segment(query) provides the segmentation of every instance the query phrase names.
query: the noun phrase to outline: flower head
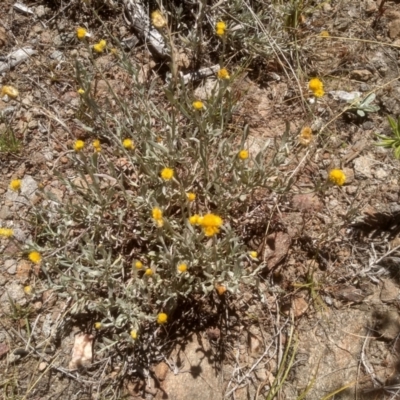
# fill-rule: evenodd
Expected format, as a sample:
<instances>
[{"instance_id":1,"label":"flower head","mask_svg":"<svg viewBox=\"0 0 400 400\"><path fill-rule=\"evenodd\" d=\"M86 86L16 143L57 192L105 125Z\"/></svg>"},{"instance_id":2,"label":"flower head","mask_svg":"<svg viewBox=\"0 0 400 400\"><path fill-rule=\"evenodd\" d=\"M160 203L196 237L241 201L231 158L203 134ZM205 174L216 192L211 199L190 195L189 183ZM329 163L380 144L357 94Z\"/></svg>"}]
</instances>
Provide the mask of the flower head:
<instances>
[{"instance_id":1,"label":"flower head","mask_svg":"<svg viewBox=\"0 0 400 400\"><path fill-rule=\"evenodd\" d=\"M102 324L101 322L97 322L94 324L94 328L97 330L100 330L102 328Z\"/></svg>"},{"instance_id":2,"label":"flower head","mask_svg":"<svg viewBox=\"0 0 400 400\"><path fill-rule=\"evenodd\" d=\"M204 105L202 101L197 100L192 103L193 108L196 110L200 110L204 108Z\"/></svg>"},{"instance_id":3,"label":"flower head","mask_svg":"<svg viewBox=\"0 0 400 400\"><path fill-rule=\"evenodd\" d=\"M189 223L192 225L198 225L202 217L201 217L197 214L195 214L189 218Z\"/></svg>"},{"instance_id":4,"label":"flower head","mask_svg":"<svg viewBox=\"0 0 400 400\"><path fill-rule=\"evenodd\" d=\"M8 228L0 228L0 237L3 237L8 238L13 236L14 235L14 231L12 229Z\"/></svg>"},{"instance_id":5,"label":"flower head","mask_svg":"<svg viewBox=\"0 0 400 400\"><path fill-rule=\"evenodd\" d=\"M152 24L157 28L162 28L167 25L165 24L167 23L165 18L159 10L155 11L151 14L151 16Z\"/></svg>"},{"instance_id":6,"label":"flower head","mask_svg":"<svg viewBox=\"0 0 400 400\"><path fill-rule=\"evenodd\" d=\"M241 150L238 154L238 156L241 160L245 160L248 159L249 155L249 152L246 150L245 149Z\"/></svg>"},{"instance_id":7,"label":"flower head","mask_svg":"<svg viewBox=\"0 0 400 400\"><path fill-rule=\"evenodd\" d=\"M343 171L339 169L334 169L330 171L329 176L329 181L334 184L340 186L341 186L345 183L346 179L346 177Z\"/></svg>"},{"instance_id":8,"label":"flower head","mask_svg":"<svg viewBox=\"0 0 400 400\"><path fill-rule=\"evenodd\" d=\"M188 268L186 263L182 263L178 265L177 268L177 269L179 273L183 273L187 271L187 267Z\"/></svg>"},{"instance_id":9,"label":"flower head","mask_svg":"<svg viewBox=\"0 0 400 400\"><path fill-rule=\"evenodd\" d=\"M219 36L223 36L225 33L227 27L225 22L221 21L220 21L216 23L216 34Z\"/></svg>"},{"instance_id":10,"label":"flower head","mask_svg":"<svg viewBox=\"0 0 400 400\"><path fill-rule=\"evenodd\" d=\"M152 210L152 216L155 222L158 227L162 227L164 225L163 214L162 210L160 208L156 207L155 206Z\"/></svg>"},{"instance_id":11,"label":"flower head","mask_svg":"<svg viewBox=\"0 0 400 400\"><path fill-rule=\"evenodd\" d=\"M299 140L300 144L304 146L308 146L311 142L313 138L312 131L310 127L306 126L301 131L301 132L299 136Z\"/></svg>"},{"instance_id":12,"label":"flower head","mask_svg":"<svg viewBox=\"0 0 400 400\"><path fill-rule=\"evenodd\" d=\"M28 286L25 286L23 290L24 290L25 294L29 295L32 294L32 287L30 285L26 285Z\"/></svg>"},{"instance_id":13,"label":"flower head","mask_svg":"<svg viewBox=\"0 0 400 400\"><path fill-rule=\"evenodd\" d=\"M258 253L255 251L251 251L250 250L249 255L252 259L257 259Z\"/></svg>"},{"instance_id":14,"label":"flower head","mask_svg":"<svg viewBox=\"0 0 400 400\"><path fill-rule=\"evenodd\" d=\"M186 195L187 199L189 202L193 202L196 198L196 194L192 192L187 192Z\"/></svg>"},{"instance_id":15,"label":"flower head","mask_svg":"<svg viewBox=\"0 0 400 400\"><path fill-rule=\"evenodd\" d=\"M223 285L216 284L215 287L215 288L220 296L222 296L226 291L227 290L225 286Z\"/></svg>"},{"instance_id":16,"label":"flower head","mask_svg":"<svg viewBox=\"0 0 400 400\"><path fill-rule=\"evenodd\" d=\"M95 139L92 143L93 146L96 152L101 152L101 144L99 139Z\"/></svg>"},{"instance_id":17,"label":"flower head","mask_svg":"<svg viewBox=\"0 0 400 400\"><path fill-rule=\"evenodd\" d=\"M154 273L152 269L151 268L147 268L145 271L145 275L148 276L152 276Z\"/></svg>"},{"instance_id":18,"label":"flower head","mask_svg":"<svg viewBox=\"0 0 400 400\"><path fill-rule=\"evenodd\" d=\"M136 330L131 330L130 333L130 337L131 335L132 339L136 340L138 336L138 334Z\"/></svg>"},{"instance_id":19,"label":"flower head","mask_svg":"<svg viewBox=\"0 0 400 400\"><path fill-rule=\"evenodd\" d=\"M141 261L137 260L134 264L135 268L139 270L142 269L143 265Z\"/></svg>"},{"instance_id":20,"label":"flower head","mask_svg":"<svg viewBox=\"0 0 400 400\"><path fill-rule=\"evenodd\" d=\"M40 253L36 251L33 251L29 253L28 257L31 262L35 264L39 264L41 261L42 257Z\"/></svg>"},{"instance_id":21,"label":"flower head","mask_svg":"<svg viewBox=\"0 0 400 400\"><path fill-rule=\"evenodd\" d=\"M100 40L97 44L93 45L93 50L97 53L101 53L105 50L107 43L105 40Z\"/></svg>"},{"instance_id":22,"label":"flower head","mask_svg":"<svg viewBox=\"0 0 400 400\"><path fill-rule=\"evenodd\" d=\"M314 92L314 91L318 90L323 89L323 83L320 79L316 78L314 78L309 81L309 85L308 85L310 90Z\"/></svg>"},{"instance_id":23,"label":"flower head","mask_svg":"<svg viewBox=\"0 0 400 400\"><path fill-rule=\"evenodd\" d=\"M21 180L17 179L11 181L9 186L11 190L15 191L16 192L20 190L21 188L21 184L22 184Z\"/></svg>"},{"instance_id":24,"label":"flower head","mask_svg":"<svg viewBox=\"0 0 400 400\"><path fill-rule=\"evenodd\" d=\"M205 235L205 236L210 237L214 236L214 235L219 233L221 225L223 224L223 220L217 215L210 213L199 218L198 223L202 228Z\"/></svg>"},{"instance_id":25,"label":"flower head","mask_svg":"<svg viewBox=\"0 0 400 400\"><path fill-rule=\"evenodd\" d=\"M124 139L122 143L123 147L128 150L133 150L135 147L134 143L131 139L127 138L128 139Z\"/></svg>"},{"instance_id":26,"label":"flower head","mask_svg":"<svg viewBox=\"0 0 400 400\"><path fill-rule=\"evenodd\" d=\"M82 27L78 27L76 30L76 35L79 40L83 40L87 35L88 37L88 33L86 29Z\"/></svg>"},{"instance_id":27,"label":"flower head","mask_svg":"<svg viewBox=\"0 0 400 400\"><path fill-rule=\"evenodd\" d=\"M73 146L74 150L77 152L81 151L84 147L85 145L84 141L80 140L76 140Z\"/></svg>"},{"instance_id":28,"label":"flower head","mask_svg":"<svg viewBox=\"0 0 400 400\"><path fill-rule=\"evenodd\" d=\"M163 324L167 323L168 316L166 315L168 314L163 313L159 313L157 317L157 323L159 324Z\"/></svg>"},{"instance_id":29,"label":"flower head","mask_svg":"<svg viewBox=\"0 0 400 400\"><path fill-rule=\"evenodd\" d=\"M321 31L320 34L321 37L329 37L330 35L328 31L324 30L325 31Z\"/></svg>"},{"instance_id":30,"label":"flower head","mask_svg":"<svg viewBox=\"0 0 400 400\"><path fill-rule=\"evenodd\" d=\"M223 79L227 80L231 78L230 77L228 70L225 68L223 68L218 71L217 76L219 79Z\"/></svg>"},{"instance_id":31,"label":"flower head","mask_svg":"<svg viewBox=\"0 0 400 400\"><path fill-rule=\"evenodd\" d=\"M80 87L77 91L77 93L81 95L85 94L85 90L81 88Z\"/></svg>"},{"instance_id":32,"label":"flower head","mask_svg":"<svg viewBox=\"0 0 400 400\"><path fill-rule=\"evenodd\" d=\"M325 93L323 88L319 89L313 92L314 96L318 98L323 97Z\"/></svg>"},{"instance_id":33,"label":"flower head","mask_svg":"<svg viewBox=\"0 0 400 400\"><path fill-rule=\"evenodd\" d=\"M12 86L3 86L1 91L1 95L2 97L6 95L9 97L14 99L18 97L19 93L17 89Z\"/></svg>"},{"instance_id":34,"label":"flower head","mask_svg":"<svg viewBox=\"0 0 400 400\"><path fill-rule=\"evenodd\" d=\"M163 168L161 172L161 176L163 180L168 181L172 179L174 175L174 170L166 167L167 168Z\"/></svg>"}]
</instances>

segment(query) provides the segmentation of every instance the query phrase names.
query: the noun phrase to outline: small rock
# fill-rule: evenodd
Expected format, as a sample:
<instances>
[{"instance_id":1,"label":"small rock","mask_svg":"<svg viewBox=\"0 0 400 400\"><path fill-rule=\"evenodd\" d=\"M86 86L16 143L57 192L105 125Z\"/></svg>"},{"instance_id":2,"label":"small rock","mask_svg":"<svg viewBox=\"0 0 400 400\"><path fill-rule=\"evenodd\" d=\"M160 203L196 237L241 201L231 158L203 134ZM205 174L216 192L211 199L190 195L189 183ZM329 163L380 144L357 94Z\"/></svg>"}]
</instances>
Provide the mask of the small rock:
<instances>
[{"instance_id":1,"label":"small rock","mask_svg":"<svg viewBox=\"0 0 400 400\"><path fill-rule=\"evenodd\" d=\"M370 130L374 128L374 125L372 121L365 121L362 126L364 130Z\"/></svg>"},{"instance_id":2,"label":"small rock","mask_svg":"<svg viewBox=\"0 0 400 400\"><path fill-rule=\"evenodd\" d=\"M389 279L383 279L383 285L382 290L380 296L382 302L387 303L396 300L399 294L399 288Z\"/></svg>"},{"instance_id":3,"label":"small rock","mask_svg":"<svg viewBox=\"0 0 400 400\"><path fill-rule=\"evenodd\" d=\"M303 315L307 310L309 306L308 302L303 298L301 297L296 297L293 301L293 305L294 317L297 318Z\"/></svg>"},{"instance_id":4,"label":"small rock","mask_svg":"<svg viewBox=\"0 0 400 400\"><path fill-rule=\"evenodd\" d=\"M17 276L18 280L22 283L25 283L29 278L29 277L31 270L31 265L29 261L25 260L21 260L18 265L17 268Z\"/></svg>"},{"instance_id":5,"label":"small rock","mask_svg":"<svg viewBox=\"0 0 400 400\"><path fill-rule=\"evenodd\" d=\"M373 162L369 157L361 156L354 160L354 168L356 176L360 176L370 178L372 173L371 171L371 167Z\"/></svg>"},{"instance_id":6,"label":"small rock","mask_svg":"<svg viewBox=\"0 0 400 400\"><path fill-rule=\"evenodd\" d=\"M400 331L400 318L397 311L389 311L379 316L379 320L377 324L377 330L383 339L388 340L393 340L399 335Z\"/></svg>"},{"instance_id":7,"label":"small rock","mask_svg":"<svg viewBox=\"0 0 400 400\"><path fill-rule=\"evenodd\" d=\"M358 189L358 187L356 186L348 186L347 188L346 186L346 190L347 194L352 195L356 193Z\"/></svg>"},{"instance_id":8,"label":"small rock","mask_svg":"<svg viewBox=\"0 0 400 400\"><path fill-rule=\"evenodd\" d=\"M360 86L360 91L363 92L367 92L371 90L371 89L369 85L365 83L361 83Z\"/></svg>"},{"instance_id":9,"label":"small rock","mask_svg":"<svg viewBox=\"0 0 400 400\"><path fill-rule=\"evenodd\" d=\"M218 86L218 82L215 78L210 78L205 80L204 84L199 86L194 92L194 98L198 99L199 100L207 100L212 95L213 91L215 91Z\"/></svg>"},{"instance_id":10,"label":"small rock","mask_svg":"<svg viewBox=\"0 0 400 400\"><path fill-rule=\"evenodd\" d=\"M154 367L154 372L157 378L161 381L165 380L166 377L169 370L169 369L168 365L165 362L161 362Z\"/></svg>"},{"instance_id":11,"label":"small rock","mask_svg":"<svg viewBox=\"0 0 400 400\"><path fill-rule=\"evenodd\" d=\"M334 100L345 102L349 102L354 100L360 97L361 95L361 93L357 91L349 92L344 91L340 90L336 90L338 91L330 91L329 94L330 95L332 96Z\"/></svg>"},{"instance_id":12,"label":"small rock","mask_svg":"<svg viewBox=\"0 0 400 400\"><path fill-rule=\"evenodd\" d=\"M10 298L16 303L20 305L25 305L27 301L26 300L24 291L22 286L19 284L15 282L11 282L6 288L5 292L3 294L0 298L0 303L9 303L9 298Z\"/></svg>"},{"instance_id":13,"label":"small rock","mask_svg":"<svg viewBox=\"0 0 400 400\"><path fill-rule=\"evenodd\" d=\"M46 14L46 10L44 6L43 5L39 5L41 6L36 7L35 11L36 15L40 18L44 17Z\"/></svg>"},{"instance_id":14,"label":"small rock","mask_svg":"<svg viewBox=\"0 0 400 400\"><path fill-rule=\"evenodd\" d=\"M46 362L42 362L40 363L38 368L39 372L42 372L47 368L48 364Z\"/></svg>"},{"instance_id":15,"label":"small rock","mask_svg":"<svg viewBox=\"0 0 400 400\"><path fill-rule=\"evenodd\" d=\"M356 79L362 81L368 81L372 76L373 75L369 70L365 69L363 70L355 70L350 73L350 77L353 79Z\"/></svg>"},{"instance_id":16,"label":"small rock","mask_svg":"<svg viewBox=\"0 0 400 400\"><path fill-rule=\"evenodd\" d=\"M318 197L314 194L310 193L311 194L298 194L293 197L292 204L294 208L300 211L318 211L322 209L322 204Z\"/></svg>"},{"instance_id":17,"label":"small rock","mask_svg":"<svg viewBox=\"0 0 400 400\"><path fill-rule=\"evenodd\" d=\"M50 54L50 58L58 61L61 61L63 57L63 52L59 51L60 50L56 50L54 51Z\"/></svg>"},{"instance_id":18,"label":"small rock","mask_svg":"<svg viewBox=\"0 0 400 400\"><path fill-rule=\"evenodd\" d=\"M375 178L379 179L383 179L382 180L388 177L389 176L389 172L386 170L382 168L378 168L374 173Z\"/></svg>"},{"instance_id":19,"label":"small rock","mask_svg":"<svg viewBox=\"0 0 400 400\"><path fill-rule=\"evenodd\" d=\"M4 220L8 219L11 215L11 213L9 207L5 206L4 206L0 208L0 220Z\"/></svg>"},{"instance_id":20,"label":"small rock","mask_svg":"<svg viewBox=\"0 0 400 400\"><path fill-rule=\"evenodd\" d=\"M4 264L4 266L8 274L13 275L16 273L17 269L17 264L16 260L12 260L12 259L10 260L6 260Z\"/></svg>"},{"instance_id":21,"label":"small rock","mask_svg":"<svg viewBox=\"0 0 400 400\"><path fill-rule=\"evenodd\" d=\"M391 39L396 39L400 34L400 19L395 19L388 24L388 34Z\"/></svg>"}]
</instances>

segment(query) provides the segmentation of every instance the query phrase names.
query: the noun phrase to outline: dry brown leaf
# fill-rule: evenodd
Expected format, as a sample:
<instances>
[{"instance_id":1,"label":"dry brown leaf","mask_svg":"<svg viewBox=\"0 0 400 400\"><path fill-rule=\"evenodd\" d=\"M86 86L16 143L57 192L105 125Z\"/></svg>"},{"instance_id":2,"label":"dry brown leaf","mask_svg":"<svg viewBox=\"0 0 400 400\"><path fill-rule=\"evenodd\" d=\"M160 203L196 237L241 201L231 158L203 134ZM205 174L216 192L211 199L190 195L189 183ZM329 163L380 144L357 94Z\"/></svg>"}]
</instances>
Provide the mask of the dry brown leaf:
<instances>
[{"instance_id":1,"label":"dry brown leaf","mask_svg":"<svg viewBox=\"0 0 400 400\"><path fill-rule=\"evenodd\" d=\"M92 353L92 349L94 336L86 334L77 334L75 338L74 346L72 352L72 356L71 360L69 364L69 369L72 370L78 369L78 368L83 366L87 366L91 363L93 355Z\"/></svg>"}]
</instances>

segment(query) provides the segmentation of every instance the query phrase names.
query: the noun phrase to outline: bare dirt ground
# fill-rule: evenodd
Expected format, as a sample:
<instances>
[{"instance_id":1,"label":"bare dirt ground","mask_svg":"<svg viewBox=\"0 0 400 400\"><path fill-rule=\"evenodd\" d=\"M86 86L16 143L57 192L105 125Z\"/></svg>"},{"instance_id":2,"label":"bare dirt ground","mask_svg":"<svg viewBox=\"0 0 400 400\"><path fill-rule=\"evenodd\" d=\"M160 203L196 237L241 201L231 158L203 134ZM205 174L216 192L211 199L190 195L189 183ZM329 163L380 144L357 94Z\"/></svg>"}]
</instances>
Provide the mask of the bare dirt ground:
<instances>
[{"instance_id":1,"label":"bare dirt ground","mask_svg":"<svg viewBox=\"0 0 400 400\"><path fill-rule=\"evenodd\" d=\"M301 49L297 55L307 77L319 76L324 80L326 95L306 108L301 98L307 93L306 84L281 68L276 59L261 59L238 77L232 87L239 100L231 124L249 126L248 148L251 154L266 144L283 138L287 120L290 124L289 138L296 138L301 127L310 126L317 135L311 147L296 146L281 169L282 175L296 179L290 191L278 193L261 191L255 195L247 213L236 215L236 228L250 250L254 250L265 263L257 291L243 286L241 295L222 298L213 293L211 303L200 301L197 309L178 312L199 315L210 313L207 322L186 326L170 339L171 344L148 371L120 369L131 355L120 348L112 360L100 352L101 333L93 329L94 320L83 312L73 318L68 314L75 302L71 294L49 289L44 271L26 260L17 244L38 239L29 210L44 201L39 190L50 192L61 203L69 194L59 175L76 178L72 161L66 156L75 140L89 138L81 122L81 105L75 68L76 60L88 64L89 50L76 39L75 28L84 25L98 38L107 31L120 41L133 36L122 15L122 5L99 7L98 12L105 24L99 24L84 2L25 1L33 14L15 10L12 0L3 0L0 9L0 57L24 46L34 48L35 54L23 63L0 75L0 84L18 87L19 99L0 99L0 147L0 225L14 228L16 241L0 240L0 398L4 399L225 399L400 399L399 341L400 267L400 165L391 150L376 146L376 133L391 135L386 116L400 116L400 5L394 2L364 1L315 2L312 13L304 14L295 34ZM96 77L95 97L101 105L109 96L105 77L119 96L129 96L131 82L111 51L97 58L104 75ZM340 90L366 95L374 90L379 111L362 118L345 110L347 105L328 93ZM154 62L144 45L125 50L129 58L142 67L142 80L152 82L163 79L162 65ZM71 370L69 366L76 336L82 332L88 335L94 358L82 371ZM345 186L324 188L329 169L342 167L347 177ZM15 193L8 187L12 178L24 181L21 193ZM274 396L269 398L274 382L283 382ZM10 125L18 143L10 142ZM330 37L320 37L321 30L329 32ZM33 294L23 290L28 286L35 288ZM190 61L183 73L194 67ZM51 203L43 205L51 212Z\"/></svg>"}]
</instances>

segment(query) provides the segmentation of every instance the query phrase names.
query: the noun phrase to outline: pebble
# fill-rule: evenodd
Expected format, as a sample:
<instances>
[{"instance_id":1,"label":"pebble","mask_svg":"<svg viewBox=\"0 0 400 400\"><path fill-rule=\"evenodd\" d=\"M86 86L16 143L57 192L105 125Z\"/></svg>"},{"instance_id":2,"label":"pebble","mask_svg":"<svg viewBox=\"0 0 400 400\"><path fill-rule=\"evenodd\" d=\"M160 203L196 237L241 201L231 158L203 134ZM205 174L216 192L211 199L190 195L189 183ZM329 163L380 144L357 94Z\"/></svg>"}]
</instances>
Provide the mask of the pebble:
<instances>
[{"instance_id":1,"label":"pebble","mask_svg":"<svg viewBox=\"0 0 400 400\"><path fill-rule=\"evenodd\" d=\"M372 172L371 171L371 167L373 162L369 157L361 156L354 160L354 170L356 175L360 175L363 177L371 177Z\"/></svg>"},{"instance_id":2,"label":"pebble","mask_svg":"<svg viewBox=\"0 0 400 400\"><path fill-rule=\"evenodd\" d=\"M388 177L389 176L389 172L386 170L382 168L378 168L374 173L375 178L380 179L384 179Z\"/></svg>"},{"instance_id":3,"label":"pebble","mask_svg":"<svg viewBox=\"0 0 400 400\"><path fill-rule=\"evenodd\" d=\"M17 269L17 264L16 260L12 260L12 259L10 260L6 260L4 264L4 266L8 274L13 275L16 273Z\"/></svg>"},{"instance_id":4,"label":"pebble","mask_svg":"<svg viewBox=\"0 0 400 400\"><path fill-rule=\"evenodd\" d=\"M361 70L355 70L350 73L351 78L356 79L361 81L365 81L370 80L373 75L369 70L365 69Z\"/></svg>"}]
</instances>

